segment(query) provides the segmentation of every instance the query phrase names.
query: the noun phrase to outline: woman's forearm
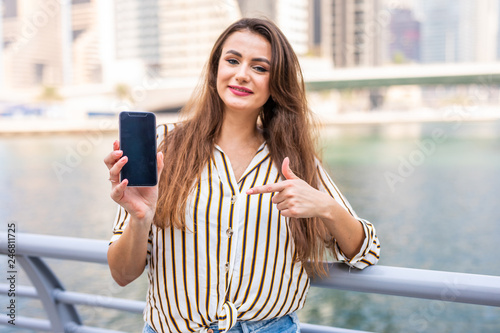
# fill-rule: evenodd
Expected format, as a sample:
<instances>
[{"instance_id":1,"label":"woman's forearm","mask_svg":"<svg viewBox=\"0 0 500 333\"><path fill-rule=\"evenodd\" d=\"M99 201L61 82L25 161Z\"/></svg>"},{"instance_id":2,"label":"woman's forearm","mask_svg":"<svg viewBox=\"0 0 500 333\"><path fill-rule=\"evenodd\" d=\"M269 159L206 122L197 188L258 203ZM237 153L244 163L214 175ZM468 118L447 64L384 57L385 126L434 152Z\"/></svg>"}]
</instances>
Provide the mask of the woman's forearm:
<instances>
[{"instance_id":1,"label":"woman's forearm","mask_svg":"<svg viewBox=\"0 0 500 333\"><path fill-rule=\"evenodd\" d=\"M325 194L325 200L328 200L329 204L325 210L320 216L321 219L330 233L334 237L342 251L348 258L352 258L359 253L365 238L364 230L362 224L345 209L332 198Z\"/></svg>"},{"instance_id":2,"label":"woman's forearm","mask_svg":"<svg viewBox=\"0 0 500 333\"><path fill-rule=\"evenodd\" d=\"M143 221L137 221L132 218L120 238L111 244L108 249L108 264L113 278L120 286L124 286L133 281L143 273L146 264L148 239L151 224Z\"/></svg>"}]
</instances>

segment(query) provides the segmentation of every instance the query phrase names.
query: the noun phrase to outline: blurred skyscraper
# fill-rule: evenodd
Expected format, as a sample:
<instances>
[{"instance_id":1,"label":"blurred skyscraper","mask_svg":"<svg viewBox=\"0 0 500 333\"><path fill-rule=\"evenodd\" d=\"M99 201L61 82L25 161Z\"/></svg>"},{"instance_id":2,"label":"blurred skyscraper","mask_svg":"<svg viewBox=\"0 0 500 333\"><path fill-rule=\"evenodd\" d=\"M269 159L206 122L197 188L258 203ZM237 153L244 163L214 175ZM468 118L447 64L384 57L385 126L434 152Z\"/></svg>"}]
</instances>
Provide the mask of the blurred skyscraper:
<instances>
[{"instance_id":1,"label":"blurred skyscraper","mask_svg":"<svg viewBox=\"0 0 500 333\"><path fill-rule=\"evenodd\" d=\"M72 14L71 18L72 34L71 47L72 71L72 84L81 84L98 83L102 81L102 59L100 53L102 42L100 36L100 26L98 11L98 0L89 1L81 0L73 0L71 10Z\"/></svg>"},{"instance_id":2,"label":"blurred skyscraper","mask_svg":"<svg viewBox=\"0 0 500 333\"><path fill-rule=\"evenodd\" d=\"M417 3L422 18L421 31L421 59L422 63L493 61L497 59L499 0L482 0L478 1L460 0L422 0Z\"/></svg>"},{"instance_id":3,"label":"blurred skyscraper","mask_svg":"<svg viewBox=\"0 0 500 333\"><path fill-rule=\"evenodd\" d=\"M63 23L61 16L61 9L59 5L51 5L47 6L46 1L40 0L27 1L5 0L3 18L3 71L6 88L28 87L43 84L59 84L63 83L62 58L63 53L61 27Z\"/></svg>"},{"instance_id":4,"label":"blurred skyscraper","mask_svg":"<svg viewBox=\"0 0 500 333\"><path fill-rule=\"evenodd\" d=\"M355 0L351 1L337 0L313 0L311 10L316 20L322 20L321 25L313 22L314 50L323 56L330 54L336 67L375 66L382 63L386 35L384 18L379 16L382 3L378 0Z\"/></svg>"},{"instance_id":5,"label":"blurred skyscraper","mask_svg":"<svg viewBox=\"0 0 500 333\"><path fill-rule=\"evenodd\" d=\"M159 5L158 0L123 0L119 1L114 1L115 22L111 26L115 31L116 60L131 59L141 59L148 67L159 68L160 60L160 44L159 37L160 33L159 20Z\"/></svg>"},{"instance_id":6,"label":"blurred skyscraper","mask_svg":"<svg viewBox=\"0 0 500 333\"><path fill-rule=\"evenodd\" d=\"M100 55L100 34L99 30L97 0L74 0L70 2L39 0L26 1L4 0L3 27L3 71L5 87L13 89L20 88L35 88L41 85L52 86L59 86L65 84L84 84L102 82L102 63Z\"/></svg>"},{"instance_id":7,"label":"blurred skyscraper","mask_svg":"<svg viewBox=\"0 0 500 333\"><path fill-rule=\"evenodd\" d=\"M500 59L500 23L497 28L496 35L497 33L497 59ZM497 14L496 14L500 21L500 5L499 5L497 10Z\"/></svg>"},{"instance_id":8,"label":"blurred skyscraper","mask_svg":"<svg viewBox=\"0 0 500 333\"><path fill-rule=\"evenodd\" d=\"M142 61L146 71L152 71L158 76L164 77L197 76L205 63L215 40L225 27L240 17L240 13L236 0L217 1L195 0L184 1L180 0L122 0L115 1L116 39L116 57L118 61Z\"/></svg>"},{"instance_id":9,"label":"blurred skyscraper","mask_svg":"<svg viewBox=\"0 0 500 333\"><path fill-rule=\"evenodd\" d=\"M389 28L389 34L388 38L389 44L389 51L388 56L392 62L420 62L420 22L415 19L413 11L408 8L404 9L395 9L391 14L391 18Z\"/></svg>"}]
</instances>

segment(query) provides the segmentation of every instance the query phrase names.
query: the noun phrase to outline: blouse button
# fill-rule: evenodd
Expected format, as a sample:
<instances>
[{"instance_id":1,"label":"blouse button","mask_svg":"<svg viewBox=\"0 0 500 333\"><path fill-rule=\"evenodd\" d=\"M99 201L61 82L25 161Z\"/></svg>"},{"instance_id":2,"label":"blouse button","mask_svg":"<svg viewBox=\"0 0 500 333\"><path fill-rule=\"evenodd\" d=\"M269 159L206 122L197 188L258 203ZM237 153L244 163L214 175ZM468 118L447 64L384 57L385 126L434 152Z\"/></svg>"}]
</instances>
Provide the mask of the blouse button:
<instances>
[{"instance_id":1,"label":"blouse button","mask_svg":"<svg viewBox=\"0 0 500 333\"><path fill-rule=\"evenodd\" d=\"M231 204L234 204L236 202L237 198L236 194L235 196L234 194L231 198Z\"/></svg>"},{"instance_id":2,"label":"blouse button","mask_svg":"<svg viewBox=\"0 0 500 333\"><path fill-rule=\"evenodd\" d=\"M228 237L230 238L233 234L233 230L230 228L229 227L226 231L227 237Z\"/></svg>"},{"instance_id":3,"label":"blouse button","mask_svg":"<svg viewBox=\"0 0 500 333\"><path fill-rule=\"evenodd\" d=\"M230 264L228 263L226 263L225 266L225 271L228 272L229 270L229 268Z\"/></svg>"}]
</instances>

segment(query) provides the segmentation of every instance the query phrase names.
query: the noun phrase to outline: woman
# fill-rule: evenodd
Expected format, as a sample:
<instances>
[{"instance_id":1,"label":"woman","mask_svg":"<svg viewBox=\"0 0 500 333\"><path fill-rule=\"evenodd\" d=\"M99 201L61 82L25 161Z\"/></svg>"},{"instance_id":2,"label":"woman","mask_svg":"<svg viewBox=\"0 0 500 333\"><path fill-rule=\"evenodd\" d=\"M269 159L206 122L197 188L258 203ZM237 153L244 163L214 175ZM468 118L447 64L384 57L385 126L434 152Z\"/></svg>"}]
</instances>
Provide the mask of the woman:
<instances>
[{"instance_id":1,"label":"woman","mask_svg":"<svg viewBox=\"0 0 500 333\"><path fill-rule=\"evenodd\" d=\"M183 111L188 116L179 125L159 125L158 132L160 144L158 155L159 186L149 188L127 187L127 180L119 181L120 170L127 161L116 141L112 153L105 158L112 184L111 196L121 207L114 225L114 233L108 253L108 261L113 278L121 285L126 285L138 277L147 265L149 282L144 332L240 332L244 331L281 332L299 332L299 325L295 311L303 307L312 274L326 274L322 262L328 253L353 267L362 268L377 263L379 254L379 243L372 224L358 218L321 166L316 156L302 77L298 61L289 43L279 29L269 21L257 19L242 19L227 28L215 43L207 65L205 79Z\"/></svg>"}]
</instances>

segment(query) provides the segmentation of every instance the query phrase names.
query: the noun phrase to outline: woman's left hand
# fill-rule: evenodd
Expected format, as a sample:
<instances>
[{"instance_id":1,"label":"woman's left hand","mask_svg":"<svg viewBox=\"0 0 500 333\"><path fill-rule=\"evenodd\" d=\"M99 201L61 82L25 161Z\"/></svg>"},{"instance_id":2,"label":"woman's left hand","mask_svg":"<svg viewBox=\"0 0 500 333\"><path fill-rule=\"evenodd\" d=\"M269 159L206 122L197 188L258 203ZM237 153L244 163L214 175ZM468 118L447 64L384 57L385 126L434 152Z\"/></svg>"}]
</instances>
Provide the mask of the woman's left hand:
<instances>
[{"instance_id":1,"label":"woman's left hand","mask_svg":"<svg viewBox=\"0 0 500 333\"><path fill-rule=\"evenodd\" d=\"M282 174L285 176L286 180L276 183L255 187L245 191L249 195L277 192L273 197L272 201L280 211L282 216L287 217L298 218L323 217L331 208L333 199L327 194L315 189L303 180L297 177L290 168L289 163L289 159L287 156L282 163Z\"/></svg>"},{"instance_id":2,"label":"woman's left hand","mask_svg":"<svg viewBox=\"0 0 500 333\"><path fill-rule=\"evenodd\" d=\"M286 180L276 183L252 188L245 192L249 195L277 192L273 197L272 201L280 211L282 216L294 218L303 218L318 217L323 221L331 236L334 236L340 248L348 258L353 258L361 249L365 236L362 224L355 218L334 199L326 193L315 189L304 181L296 176L291 170L289 166L289 159L285 158L282 165L282 172Z\"/></svg>"}]
</instances>

